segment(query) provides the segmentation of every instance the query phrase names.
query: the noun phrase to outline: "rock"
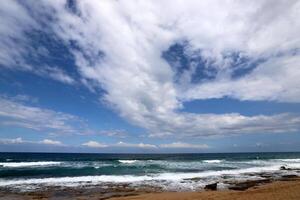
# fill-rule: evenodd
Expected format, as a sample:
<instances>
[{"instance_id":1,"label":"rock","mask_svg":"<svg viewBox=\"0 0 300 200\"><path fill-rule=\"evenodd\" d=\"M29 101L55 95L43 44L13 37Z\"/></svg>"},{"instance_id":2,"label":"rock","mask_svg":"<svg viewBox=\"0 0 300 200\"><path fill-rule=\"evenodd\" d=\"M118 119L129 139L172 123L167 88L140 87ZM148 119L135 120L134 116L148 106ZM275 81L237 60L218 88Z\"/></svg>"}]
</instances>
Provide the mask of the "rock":
<instances>
[{"instance_id":1,"label":"rock","mask_svg":"<svg viewBox=\"0 0 300 200\"><path fill-rule=\"evenodd\" d=\"M233 185L228 187L229 189L233 190L237 190L241 191L246 190L249 188L265 183L268 183L272 181L269 179L264 179L262 180L254 180L243 182L237 183Z\"/></svg>"},{"instance_id":2,"label":"rock","mask_svg":"<svg viewBox=\"0 0 300 200\"><path fill-rule=\"evenodd\" d=\"M282 166L281 165L280 170L293 170L291 168L287 168L286 166Z\"/></svg>"},{"instance_id":3,"label":"rock","mask_svg":"<svg viewBox=\"0 0 300 200\"><path fill-rule=\"evenodd\" d=\"M290 175L292 174L288 175L282 175L280 179L278 180L285 181L292 181L298 178L300 176L294 175Z\"/></svg>"},{"instance_id":4,"label":"rock","mask_svg":"<svg viewBox=\"0 0 300 200\"><path fill-rule=\"evenodd\" d=\"M284 175L281 177L286 178L297 178L299 176L295 175Z\"/></svg>"},{"instance_id":5,"label":"rock","mask_svg":"<svg viewBox=\"0 0 300 200\"><path fill-rule=\"evenodd\" d=\"M193 181L197 182L201 180L201 178L197 177L193 177L195 178L182 179L185 181Z\"/></svg>"},{"instance_id":6,"label":"rock","mask_svg":"<svg viewBox=\"0 0 300 200\"><path fill-rule=\"evenodd\" d=\"M259 173L258 175L263 178L265 178L269 179L273 177L273 174L269 173Z\"/></svg>"},{"instance_id":7,"label":"rock","mask_svg":"<svg viewBox=\"0 0 300 200\"><path fill-rule=\"evenodd\" d=\"M217 190L217 186L218 182L215 183L206 185L204 188L204 189L209 190Z\"/></svg>"},{"instance_id":8,"label":"rock","mask_svg":"<svg viewBox=\"0 0 300 200\"><path fill-rule=\"evenodd\" d=\"M280 169L281 170L286 170L286 167L285 166L281 166Z\"/></svg>"}]
</instances>

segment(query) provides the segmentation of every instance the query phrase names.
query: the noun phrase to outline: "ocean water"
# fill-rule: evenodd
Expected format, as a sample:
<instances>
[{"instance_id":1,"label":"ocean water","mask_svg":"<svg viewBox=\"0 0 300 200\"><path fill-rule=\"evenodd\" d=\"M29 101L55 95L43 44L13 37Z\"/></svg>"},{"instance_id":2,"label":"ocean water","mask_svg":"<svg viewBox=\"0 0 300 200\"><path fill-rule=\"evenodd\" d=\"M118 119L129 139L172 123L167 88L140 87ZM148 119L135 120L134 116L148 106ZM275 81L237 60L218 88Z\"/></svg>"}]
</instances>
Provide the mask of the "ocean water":
<instances>
[{"instance_id":1,"label":"ocean water","mask_svg":"<svg viewBox=\"0 0 300 200\"><path fill-rule=\"evenodd\" d=\"M263 179L262 174L272 174L272 176L279 176L290 174L300 175L300 153L229 153L207 154L76 154L54 153L0 153L0 188L15 188L25 190L33 190L51 186L60 187L70 187L105 186L113 184L126 184L136 187L142 186L157 187L167 190L194 190L203 188L207 184L219 181L219 188L226 187L227 181L240 181L252 179ZM280 169L281 165L295 170L284 171Z\"/></svg>"}]
</instances>

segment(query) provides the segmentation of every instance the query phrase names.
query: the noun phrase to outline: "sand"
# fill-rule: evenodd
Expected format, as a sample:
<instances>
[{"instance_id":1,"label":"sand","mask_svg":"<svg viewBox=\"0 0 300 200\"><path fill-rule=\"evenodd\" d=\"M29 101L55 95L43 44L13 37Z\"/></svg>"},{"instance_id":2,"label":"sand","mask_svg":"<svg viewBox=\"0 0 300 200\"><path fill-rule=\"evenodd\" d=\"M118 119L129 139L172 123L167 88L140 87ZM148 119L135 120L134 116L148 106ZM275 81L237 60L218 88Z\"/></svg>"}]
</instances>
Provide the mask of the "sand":
<instances>
[{"instance_id":1,"label":"sand","mask_svg":"<svg viewBox=\"0 0 300 200\"><path fill-rule=\"evenodd\" d=\"M112 198L109 200L178 200L176 199L183 200L300 200L300 180L286 181L279 181L257 187L251 188L245 191L233 191L229 190L225 191L217 191L183 192L169 192L144 194L136 196L123 197L117 198Z\"/></svg>"}]
</instances>

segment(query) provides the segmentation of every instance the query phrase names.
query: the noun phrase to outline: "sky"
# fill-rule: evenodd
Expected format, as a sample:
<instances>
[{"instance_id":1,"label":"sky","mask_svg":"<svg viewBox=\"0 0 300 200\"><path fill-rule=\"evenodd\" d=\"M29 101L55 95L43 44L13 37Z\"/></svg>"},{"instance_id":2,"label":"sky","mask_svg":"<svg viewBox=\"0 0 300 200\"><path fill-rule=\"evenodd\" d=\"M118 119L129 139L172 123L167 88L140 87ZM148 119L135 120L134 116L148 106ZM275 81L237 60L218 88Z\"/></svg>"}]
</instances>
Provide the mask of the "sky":
<instances>
[{"instance_id":1,"label":"sky","mask_svg":"<svg viewBox=\"0 0 300 200\"><path fill-rule=\"evenodd\" d=\"M168 0L162 1L126 0L88 0L84 1L62 0L32 0L18 1L12 0L2 2L0 8L0 151L25 152L80 152L103 153L180 153L284 151L300 151L300 1L268 0L247 1L237 0Z\"/></svg>"}]
</instances>

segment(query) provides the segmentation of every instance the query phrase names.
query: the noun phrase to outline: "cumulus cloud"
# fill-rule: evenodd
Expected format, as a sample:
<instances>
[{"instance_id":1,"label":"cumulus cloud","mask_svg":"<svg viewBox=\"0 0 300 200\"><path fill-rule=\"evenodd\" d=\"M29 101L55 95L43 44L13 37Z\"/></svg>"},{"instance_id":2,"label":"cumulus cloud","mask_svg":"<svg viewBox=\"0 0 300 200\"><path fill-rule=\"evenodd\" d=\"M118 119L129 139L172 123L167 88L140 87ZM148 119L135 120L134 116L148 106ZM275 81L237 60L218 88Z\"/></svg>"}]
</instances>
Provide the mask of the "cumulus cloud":
<instances>
[{"instance_id":1,"label":"cumulus cloud","mask_svg":"<svg viewBox=\"0 0 300 200\"><path fill-rule=\"evenodd\" d=\"M206 144L192 144L180 142L173 142L175 143L165 144L161 144L160 147L163 148L189 148L202 149L206 149L210 147Z\"/></svg>"},{"instance_id":2,"label":"cumulus cloud","mask_svg":"<svg viewBox=\"0 0 300 200\"><path fill-rule=\"evenodd\" d=\"M242 100L263 100L285 102L300 102L299 55L300 40L299 35L300 28L299 17L300 1L275 1L268 0L251 2L237 1L179 1L151 1L76 1L71 9L65 1L29 1L31 15L22 10L19 18L16 13L5 7L5 18L12 19L13 26L21 33L25 31L17 26L23 15L28 28L36 28L37 22L31 16L38 16L41 21L44 15L52 16L53 21L46 21L53 33L67 44L76 48L70 47L83 82L91 88L98 87L107 91L103 97L123 117L132 123L147 129L151 136L167 136L174 135L178 137L252 133L271 133L296 131L300 129L299 116L290 114L246 116L237 113L219 114L192 114L178 111L186 101L215 98L230 97ZM185 69L180 82L174 81L179 69L165 60L162 54L175 44L187 43L184 49L185 56L198 58L204 63L200 66L196 64L189 68ZM194 82L192 76L201 76L195 72L201 67L213 74L212 78ZM247 71L249 66L243 67L243 60L249 60L257 65L241 76L233 77L237 70ZM14 1L12 5L20 10L25 9ZM3 51L4 58L12 56ZM2 63L9 62L2 58ZM22 34L15 37L23 38Z\"/></svg>"}]
</instances>

